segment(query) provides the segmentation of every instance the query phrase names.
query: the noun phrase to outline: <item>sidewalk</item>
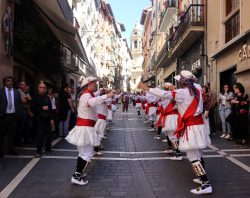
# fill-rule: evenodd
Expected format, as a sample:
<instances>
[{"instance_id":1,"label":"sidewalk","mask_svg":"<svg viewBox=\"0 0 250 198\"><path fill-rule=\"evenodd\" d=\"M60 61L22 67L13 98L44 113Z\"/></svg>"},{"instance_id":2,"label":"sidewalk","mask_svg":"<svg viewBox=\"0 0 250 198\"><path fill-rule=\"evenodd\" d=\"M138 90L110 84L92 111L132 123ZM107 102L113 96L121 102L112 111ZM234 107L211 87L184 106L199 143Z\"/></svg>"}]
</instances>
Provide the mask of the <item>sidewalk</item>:
<instances>
[{"instance_id":1,"label":"sidewalk","mask_svg":"<svg viewBox=\"0 0 250 198\"><path fill-rule=\"evenodd\" d=\"M36 162L32 155L34 152L34 148L19 148L21 155L17 158L12 158L8 157L1 159L2 168L0 170L0 192L7 186L12 197L118 197L141 197L145 198L162 197L186 197L197 197L188 192L197 185L192 182L194 175L191 166L186 157L181 161L173 161L169 160L170 154L163 153L167 146L167 144L153 138L157 134L152 132L148 132L149 127L144 124L143 118L138 118L135 110L130 105L128 114L122 115L120 107L116 113L114 123L108 133L108 138L103 141L104 149L104 155L100 156L95 156L87 168L89 184L85 186L76 186L70 184L70 177L75 168L75 160L77 156L76 148L63 140L55 144L54 149L56 153L52 155L48 155L43 157ZM233 143L220 139L219 134L212 137L212 146L208 148L204 151L207 172L213 186L214 193L208 197L242 197L240 198L250 197L250 193L249 189L250 183L250 148L244 149L235 148ZM21 182L15 187L8 187L8 183L13 180L16 175L20 173L28 163L35 166L29 168L25 177L18 178Z\"/></svg>"}]
</instances>

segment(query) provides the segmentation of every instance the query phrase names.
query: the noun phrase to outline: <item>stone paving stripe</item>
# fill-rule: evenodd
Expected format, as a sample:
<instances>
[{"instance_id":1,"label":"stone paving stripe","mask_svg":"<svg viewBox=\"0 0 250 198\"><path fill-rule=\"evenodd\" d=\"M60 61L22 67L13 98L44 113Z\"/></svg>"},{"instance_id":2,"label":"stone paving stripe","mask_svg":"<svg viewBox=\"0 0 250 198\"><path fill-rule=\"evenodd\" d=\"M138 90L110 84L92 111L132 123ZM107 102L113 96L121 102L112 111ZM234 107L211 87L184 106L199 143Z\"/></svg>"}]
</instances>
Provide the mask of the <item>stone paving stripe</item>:
<instances>
[{"instance_id":1,"label":"stone paving stripe","mask_svg":"<svg viewBox=\"0 0 250 198\"><path fill-rule=\"evenodd\" d=\"M110 131L117 130L122 130L123 131L124 130L134 132L131 130L138 130L142 131L146 131L150 128L109 128Z\"/></svg>"},{"instance_id":2,"label":"stone paving stripe","mask_svg":"<svg viewBox=\"0 0 250 198\"><path fill-rule=\"evenodd\" d=\"M232 157L232 156L236 157L247 157L245 156L246 155L242 156L242 154L236 154L227 156L227 154L226 153L222 151L218 148L212 145L209 145L208 147L216 151L221 154L229 160L240 167L248 172L250 172L250 167L238 160Z\"/></svg>"},{"instance_id":3,"label":"stone paving stripe","mask_svg":"<svg viewBox=\"0 0 250 198\"><path fill-rule=\"evenodd\" d=\"M39 161L42 158L34 158L34 156L30 156L24 155L22 156L6 156L6 158L33 158L17 175L0 193L0 197L3 198L8 197L15 189L18 185L32 169ZM60 138L59 136L58 138L54 140L51 144L52 147L62 140L61 136ZM34 149L33 147L32 149Z\"/></svg>"},{"instance_id":4,"label":"stone paving stripe","mask_svg":"<svg viewBox=\"0 0 250 198\"><path fill-rule=\"evenodd\" d=\"M7 198L14 190L17 186L25 177L38 162L41 159L39 158L33 158L18 174L0 193L0 197L3 198Z\"/></svg>"},{"instance_id":5,"label":"stone paving stripe","mask_svg":"<svg viewBox=\"0 0 250 198\"><path fill-rule=\"evenodd\" d=\"M234 158L229 156L230 157L226 157L227 159L239 166L243 169L247 171L248 172L250 172L250 167L246 165L238 160Z\"/></svg>"},{"instance_id":6,"label":"stone paving stripe","mask_svg":"<svg viewBox=\"0 0 250 198\"><path fill-rule=\"evenodd\" d=\"M145 160L163 160L171 158L169 157L145 157L129 158L123 157L119 158L109 157L93 157L93 159L98 160L115 160L122 161L126 160L130 161ZM55 156L52 155L48 156L43 156L40 158L53 159L75 159L78 157L68 156ZM34 158L34 156L30 156L24 155L16 156L6 155L5 158ZM227 156L222 155L218 154L216 155L205 155L202 157L207 158L215 158L226 157L227 159ZM230 154L232 155L228 155L228 157L250 157L250 154ZM183 156L184 159L188 157L184 156ZM130 154L130 152L127 152L127 154Z\"/></svg>"},{"instance_id":7,"label":"stone paving stripe","mask_svg":"<svg viewBox=\"0 0 250 198\"><path fill-rule=\"evenodd\" d=\"M119 158L109 157L94 157L91 159L98 160L108 160L127 161L135 161L152 160L163 160L170 159L170 157L140 157L130 158L123 157ZM41 159L77 159L77 157L71 156L54 156L50 155L52 156L42 156ZM212 158L225 157L222 155L205 155L202 157L207 158ZM13 157L15 156L9 156L11 157L6 156L6 158L32 158L35 156L19 156ZM188 157L184 156L183 156L184 159ZM237 157L241 157L241 156L239 156Z\"/></svg>"},{"instance_id":8,"label":"stone paving stripe","mask_svg":"<svg viewBox=\"0 0 250 198\"><path fill-rule=\"evenodd\" d=\"M62 140L64 138L59 137L58 138L54 140L51 144L52 147Z\"/></svg>"},{"instance_id":9,"label":"stone paving stripe","mask_svg":"<svg viewBox=\"0 0 250 198\"><path fill-rule=\"evenodd\" d=\"M5 155L4 158L34 158L34 156L26 155L16 155L18 156L10 155Z\"/></svg>"},{"instance_id":10,"label":"stone paving stripe","mask_svg":"<svg viewBox=\"0 0 250 198\"><path fill-rule=\"evenodd\" d=\"M135 154L153 154L164 153L164 151L147 151L137 152L133 152L117 151L103 151L103 153L114 154L120 154L124 153ZM65 152L79 152L75 149L53 149L54 151ZM24 150L36 150L36 148L28 147L16 147L17 149ZM214 150L206 149L208 150L203 150L203 152L215 152ZM238 151L236 150L231 150L234 151Z\"/></svg>"},{"instance_id":11,"label":"stone paving stripe","mask_svg":"<svg viewBox=\"0 0 250 198\"><path fill-rule=\"evenodd\" d=\"M249 157L250 155L250 154L231 154L228 156L235 157Z\"/></svg>"},{"instance_id":12,"label":"stone paving stripe","mask_svg":"<svg viewBox=\"0 0 250 198\"><path fill-rule=\"evenodd\" d=\"M228 152L235 152L240 151L238 152L250 151L250 149L221 149L221 151Z\"/></svg>"},{"instance_id":13,"label":"stone paving stripe","mask_svg":"<svg viewBox=\"0 0 250 198\"><path fill-rule=\"evenodd\" d=\"M209 145L208 147L216 151L217 151L219 150L220 149L212 145Z\"/></svg>"},{"instance_id":14,"label":"stone paving stripe","mask_svg":"<svg viewBox=\"0 0 250 198\"><path fill-rule=\"evenodd\" d=\"M226 155L224 156L228 155L228 154L222 151L219 150L216 152L222 155Z\"/></svg>"}]
</instances>

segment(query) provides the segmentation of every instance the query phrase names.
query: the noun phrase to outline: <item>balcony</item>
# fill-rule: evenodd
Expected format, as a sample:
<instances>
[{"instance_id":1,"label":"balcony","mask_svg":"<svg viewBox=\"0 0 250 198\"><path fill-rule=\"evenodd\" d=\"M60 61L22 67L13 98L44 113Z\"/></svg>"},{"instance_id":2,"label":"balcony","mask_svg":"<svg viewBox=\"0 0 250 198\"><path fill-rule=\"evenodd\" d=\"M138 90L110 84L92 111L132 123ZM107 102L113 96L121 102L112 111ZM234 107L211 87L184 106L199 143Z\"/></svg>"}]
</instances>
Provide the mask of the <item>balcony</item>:
<instances>
[{"instance_id":1,"label":"balcony","mask_svg":"<svg viewBox=\"0 0 250 198\"><path fill-rule=\"evenodd\" d=\"M203 5L190 5L190 6L185 14L180 18L181 22L177 27L175 32L170 36L169 41L170 46L168 46L172 49L172 53L174 53L175 52L177 48L182 48L182 51L184 50L183 48L188 49L193 43L195 41L204 33L204 24L205 6Z\"/></svg>"},{"instance_id":2,"label":"balcony","mask_svg":"<svg viewBox=\"0 0 250 198\"><path fill-rule=\"evenodd\" d=\"M180 16L179 20L181 21L177 27L175 27L175 31L169 37L166 41L166 42L162 50L158 59L157 67L163 67L171 62L171 60L175 59L177 56L181 56L186 50L190 48L195 41L201 37L205 30L204 25L205 11L205 7L204 5L196 4L191 4L188 9L187 12Z\"/></svg>"},{"instance_id":3,"label":"balcony","mask_svg":"<svg viewBox=\"0 0 250 198\"><path fill-rule=\"evenodd\" d=\"M162 10L161 15L161 16L159 24L159 28L160 32L166 32L167 30L168 25L169 25L173 17L173 15L177 13L177 1L175 0L167 0L164 2L165 8Z\"/></svg>"}]
</instances>

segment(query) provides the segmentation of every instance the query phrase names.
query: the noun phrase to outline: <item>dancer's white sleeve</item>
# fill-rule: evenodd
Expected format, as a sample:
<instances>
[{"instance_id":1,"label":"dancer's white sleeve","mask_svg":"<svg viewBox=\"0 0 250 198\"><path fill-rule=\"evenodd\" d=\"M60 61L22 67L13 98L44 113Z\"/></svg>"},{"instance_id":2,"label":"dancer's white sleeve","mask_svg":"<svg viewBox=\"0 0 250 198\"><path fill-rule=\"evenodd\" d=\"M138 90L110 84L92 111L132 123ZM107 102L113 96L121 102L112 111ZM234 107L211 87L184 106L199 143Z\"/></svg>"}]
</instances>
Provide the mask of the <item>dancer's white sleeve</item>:
<instances>
[{"instance_id":1,"label":"dancer's white sleeve","mask_svg":"<svg viewBox=\"0 0 250 198\"><path fill-rule=\"evenodd\" d=\"M85 99L87 99L87 104L92 107L96 106L102 103L107 99L107 95L101 95L103 96L91 97L91 96Z\"/></svg>"}]
</instances>

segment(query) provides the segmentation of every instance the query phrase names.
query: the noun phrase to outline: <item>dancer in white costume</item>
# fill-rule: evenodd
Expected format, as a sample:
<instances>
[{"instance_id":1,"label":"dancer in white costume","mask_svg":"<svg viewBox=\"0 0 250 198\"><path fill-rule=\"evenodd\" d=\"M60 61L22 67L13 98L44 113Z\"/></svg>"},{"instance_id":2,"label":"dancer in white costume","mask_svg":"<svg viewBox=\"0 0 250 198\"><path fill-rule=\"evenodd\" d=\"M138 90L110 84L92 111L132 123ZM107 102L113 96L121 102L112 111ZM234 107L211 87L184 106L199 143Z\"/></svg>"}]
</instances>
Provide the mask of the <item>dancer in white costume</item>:
<instances>
[{"instance_id":1,"label":"dancer in white costume","mask_svg":"<svg viewBox=\"0 0 250 198\"><path fill-rule=\"evenodd\" d=\"M178 111L180 115L178 118L177 137L180 137L179 142L179 149L187 152L187 157L191 163L195 174L200 178L192 180L197 183L202 185L198 188L192 189L190 193L197 194L207 194L212 193L212 187L207 177L206 172L204 168L204 161L202 161L202 150L212 143L211 142L209 136L206 131L202 116L203 107L203 103L201 90L202 90L201 86L195 83L197 80L193 74L187 70L183 70L179 75L174 78L180 82L180 89L173 91L175 92L168 91L163 94L158 96L176 100ZM149 89L149 92L154 92L154 89Z\"/></svg>"},{"instance_id":2,"label":"dancer in white costume","mask_svg":"<svg viewBox=\"0 0 250 198\"><path fill-rule=\"evenodd\" d=\"M135 105L137 113L139 118L141 117L141 113L140 110L141 112L142 102L142 98L139 92L137 92L134 97L135 101Z\"/></svg>"},{"instance_id":3,"label":"dancer in white costume","mask_svg":"<svg viewBox=\"0 0 250 198\"><path fill-rule=\"evenodd\" d=\"M107 108L108 110L107 119L107 123L109 126L110 122L111 124L113 119L112 104L112 98L108 98L106 101ZM107 93L110 93L111 91L112 90L107 90L106 94Z\"/></svg>"},{"instance_id":4,"label":"dancer in white costume","mask_svg":"<svg viewBox=\"0 0 250 198\"><path fill-rule=\"evenodd\" d=\"M178 140L175 134L177 127L178 112L177 107L174 100L163 97L161 97L161 101L158 104L160 103L158 110L160 111L160 115L156 124L156 127L158 127L158 137L161 131L165 132L166 135L169 142L169 146L171 149L168 149L163 152L168 153L172 153L172 149L175 151L175 156L170 158L170 159L175 160L182 160L182 155L178 147ZM174 87L171 83L168 82L164 84L164 90L161 90L157 88L152 88L150 89L150 93L152 93L157 96L164 96L165 91L173 90L173 86Z\"/></svg>"},{"instance_id":5,"label":"dancer in white costume","mask_svg":"<svg viewBox=\"0 0 250 198\"><path fill-rule=\"evenodd\" d=\"M153 94L149 92L147 92L146 95L147 106L146 107L146 114L148 117L148 119L150 123L151 127L152 128L147 131L154 131L155 124L156 118L156 114L158 98ZM148 85L151 86L151 84Z\"/></svg>"},{"instance_id":6,"label":"dancer in white costume","mask_svg":"<svg viewBox=\"0 0 250 198\"><path fill-rule=\"evenodd\" d=\"M98 115L97 116L96 106L104 102L108 98L112 97L115 93L111 92L109 94L95 97L96 96L92 93L97 90L97 84L98 78L91 76L83 80L82 85L85 88L79 100L78 111L78 116L76 126L70 131L68 135L65 139L70 143L77 146L77 149L79 153L78 155L76 169L75 173L72 175L71 182L78 185L84 185L88 183L87 179L82 177L82 172L85 168L87 164L91 159L94 153L94 146L100 145L100 141L95 130L94 126L96 122Z\"/></svg>"},{"instance_id":7,"label":"dancer in white costume","mask_svg":"<svg viewBox=\"0 0 250 198\"><path fill-rule=\"evenodd\" d=\"M105 133L106 135L106 128L107 122L106 124L106 119L108 112L107 105L105 100L104 102L98 105L97 106L98 119L94 127L96 131L100 142L101 142L101 140L106 138ZM103 148L100 143L100 145L95 147L95 150L96 154L100 155L103 154L100 150L100 148ZM105 95L105 90L103 89L101 90L100 91L100 96Z\"/></svg>"}]
</instances>

